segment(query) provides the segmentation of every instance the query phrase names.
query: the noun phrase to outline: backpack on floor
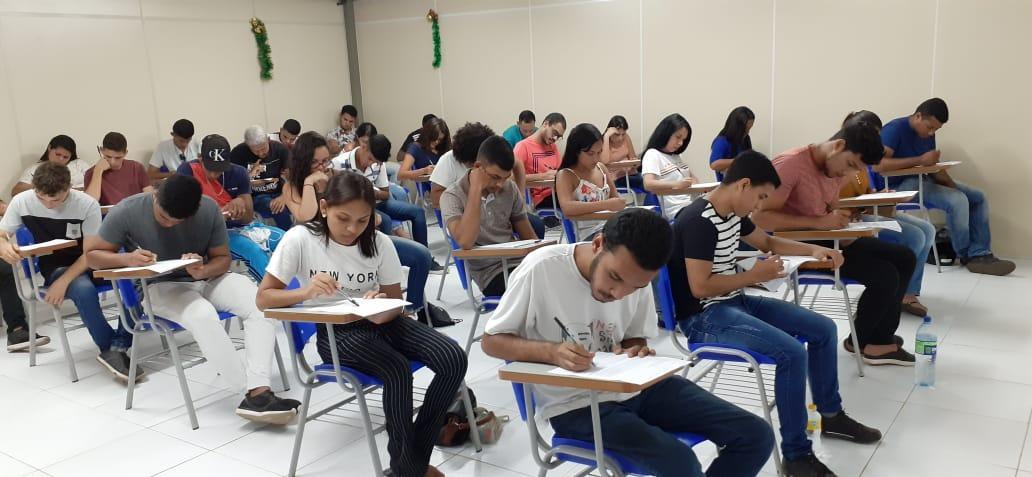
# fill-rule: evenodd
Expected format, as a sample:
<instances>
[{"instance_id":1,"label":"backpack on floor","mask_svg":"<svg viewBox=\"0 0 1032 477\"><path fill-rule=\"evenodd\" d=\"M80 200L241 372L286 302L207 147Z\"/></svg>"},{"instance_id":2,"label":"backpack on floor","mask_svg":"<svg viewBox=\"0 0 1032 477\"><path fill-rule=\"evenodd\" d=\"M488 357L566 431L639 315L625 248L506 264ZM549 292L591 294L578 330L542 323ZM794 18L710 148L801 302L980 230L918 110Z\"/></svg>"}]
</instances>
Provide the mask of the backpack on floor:
<instances>
[{"instance_id":1,"label":"backpack on floor","mask_svg":"<svg viewBox=\"0 0 1032 477\"><path fill-rule=\"evenodd\" d=\"M437 442L438 446L450 447L461 446L469 441L471 429L467 419L461 393L459 393L446 413L445 422L440 431ZM476 420L476 427L482 444L493 444L499 440L504 424L510 420L508 416L497 417L493 411L489 411L481 407L477 407L476 398L470 388L469 392L471 403Z\"/></svg>"},{"instance_id":2,"label":"backpack on floor","mask_svg":"<svg viewBox=\"0 0 1032 477\"><path fill-rule=\"evenodd\" d=\"M938 251L940 265L945 266L952 266L956 264L957 260L957 256L952 244L948 231L944 227L937 229L935 237L935 246ZM926 261L928 264L935 265L935 255L930 251Z\"/></svg>"}]
</instances>

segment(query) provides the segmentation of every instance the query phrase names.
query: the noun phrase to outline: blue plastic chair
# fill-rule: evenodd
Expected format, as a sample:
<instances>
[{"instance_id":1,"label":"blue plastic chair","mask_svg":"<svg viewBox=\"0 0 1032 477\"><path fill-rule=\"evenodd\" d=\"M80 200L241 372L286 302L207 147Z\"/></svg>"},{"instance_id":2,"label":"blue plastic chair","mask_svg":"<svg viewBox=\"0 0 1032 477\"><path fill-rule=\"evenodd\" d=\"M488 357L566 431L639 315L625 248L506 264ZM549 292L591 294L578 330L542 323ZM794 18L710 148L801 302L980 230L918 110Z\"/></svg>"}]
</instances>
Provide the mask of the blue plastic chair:
<instances>
[{"instance_id":1,"label":"blue plastic chair","mask_svg":"<svg viewBox=\"0 0 1032 477\"><path fill-rule=\"evenodd\" d=\"M534 400L530 388L521 383L513 382L512 385L517 405L521 418L528 426L533 456L540 469L539 476L545 476L549 470L553 470L564 462L570 462L585 465L593 468L597 467L594 442L572 439L556 435L552 437L550 444L546 444L539 432L534 414ZM636 475L650 475L639 464L615 452L604 450L606 469L617 476ZM706 440L701 436L689 433L674 433L673 435L690 448ZM577 475L586 475L586 472Z\"/></svg>"},{"instance_id":2,"label":"blue plastic chair","mask_svg":"<svg viewBox=\"0 0 1032 477\"><path fill-rule=\"evenodd\" d=\"M443 292L444 284L452 263L452 248L449 247L445 262L443 266L442 276L439 282L439 286L437 294L437 300L440 300ZM439 208L434 208L434 214L438 225L441 229L443 234L450 243L449 233L445 224L444 223L442 214Z\"/></svg>"},{"instance_id":3,"label":"blue plastic chair","mask_svg":"<svg viewBox=\"0 0 1032 477\"><path fill-rule=\"evenodd\" d=\"M859 376L864 377L863 363L855 326L856 313L853 309L852 302L847 287L849 285L859 285L859 282L841 277L838 270L833 271L813 270L797 270L792 279L792 285L786 289L783 299L791 292L795 303L800 306L810 286L814 286L815 290L808 308L818 311L815 307L821 287L830 286L841 291L843 295L844 314L848 321L852 343L855 351L854 355Z\"/></svg>"},{"instance_id":4,"label":"blue plastic chair","mask_svg":"<svg viewBox=\"0 0 1032 477\"><path fill-rule=\"evenodd\" d=\"M40 271L38 257L21 259L18 265L14 265L15 281L17 291L27 315L29 339L29 367L36 366L37 346L35 340L36 330L35 304L42 303L51 309L61 343L64 359L69 369L70 378L72 382L78 382L78 375L74 359L68 342L67 333L85 327L80 318L72 318L79 323L65 326L65 318L71 318L63 316L59 306L46 304L45 299L48 287L44 286L45 280ZM15 232L16 243L20 246L35 244L35 239L29 230L23 226ZM98 295L102 297L113 289L107 284L97 286ZM17 278L19 268L27 282Z\"/></svg>"},{"instance_id":5,"label":"blue plastic chair","mask_svg":"<svg viewBox=\"0 0 1032 477\"><path fill-rule=\"evenodd\" d=\"M754 376L764 417L768 424L774 427L771 412L775 405L774 393L769 393L760 365L776 366L775 360L769 356L756 352L744 347L721 343L689 342L678 337L675 304L667 266L660 270L654 289L660 305L663 327L668 333L675 348L691 361L692 368L703 360L714 361L693 380L700 381L710 372L714 373L710 381L709 392L714 392L725 362L745 363ZM783 476L780 453L776 445L772 452L778 474ZM796 338L805 345L805 339Z\"/></svg>"},{"instance_id":6,"label":"blue plastic chair","mask_svg":"<svg viewBox=\"0 0 1032 477\"><path fill-rule=\"evenodd\" d=\"M494 311L500 302L501 296L489 296L485 295L478 298L473 290L468 272L465 266L464 260L452 257L453 258L459 280L462 287L466 292L471 305L475 312L470 328L465 346L465 352L468 354L473 343L481 339L482 335L476 336L480 315ZM446 237L453 251L461 248L450 235L446 233Z\"/></svg>"},{"instance_id":7,"label":"blue plastic chair","mask_svg":"<svg viewBox=\"0 0 1032 477\"><path fill-rule=\"evenodd\" d=\"M376 477L384 476L377 444L375 440L375 435L385 430L386 424L373 427L366 396L383 387L383 382L374 377L340 364L334 333L332 326L326 326L333 362L311 366L304 355L304 349L312 337L317 334L317 324L283 321L291 350L291 359L296 376L305 389L302 400L288 474L289 477L295 477L306 423L353 402L358 404ZM313 388L336 382L350 396L313 413L309 413ZM460 393L464 396L463 401L467 422L474 423L476 419L465 384L460 387ZM478 432L474 428L469 435L477 452L482 450ZM410 368L413 373L423 368L423 364L416 361L410 361ZM294 279L287 289L298 288L298 281Z\"/></svg>"},{"instance_id":8,"label":"blue plastic chair","mask_svg":"<svg viewBox=\"0 0 1032 477\"><path fill-rule=\"evenodd\" d=\"M115 292L124 306L120 318L125 329L134 335L134 340L129 352L130 360L126 402L126 409L132 409L136 377L137 364L164 354L168 353L176 371L184 401L192 427L195 431L199 426L179 350L180 346L175 339L175 334L185 330L180 324L172 320L149 313L144 311L144 304L136 290L133 280L120 279L115 281ZM150 355L138 356L137 344L139 336L146 333L155 333L160 337L163 349ZM289 391L289 383L278 344L274 348L274 355L278 365L284 389ZM219 320L223 322L228 333L231 321L237 315L219 310L218 314ZM206 360L202 357L190 366L202 363ZM130 316L124 316L127 310ZM146 309L151 310L148 303Z\"/></svg>"}]
</instances>

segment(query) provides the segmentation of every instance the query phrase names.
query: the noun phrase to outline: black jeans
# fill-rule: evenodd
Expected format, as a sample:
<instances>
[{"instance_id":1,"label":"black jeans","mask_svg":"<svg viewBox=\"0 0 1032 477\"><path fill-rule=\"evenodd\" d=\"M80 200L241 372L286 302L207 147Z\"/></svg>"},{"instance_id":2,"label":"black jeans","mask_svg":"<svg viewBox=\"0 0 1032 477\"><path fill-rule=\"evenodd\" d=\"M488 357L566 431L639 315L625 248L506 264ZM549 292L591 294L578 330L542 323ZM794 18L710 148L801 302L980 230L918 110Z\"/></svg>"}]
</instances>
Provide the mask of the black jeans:
<instances>
[{"instance_id":1,"label":"black jeans","mask_svg":"<svg viewBox=\"0 0 1032 477\"><path fill-rule=\"evenodd\" d=\"M843 277L854 280L864 285L865 289L858 302L855 324L858 342L861 348L867 344L880 345L894 344L894 335L900 321L902 301L916 265L915 255L904 246L886 242L873 237L864 237L856 240L842 250L845 261L841 271Z\"/></svg>"},{"instance_id":2,"label":"black jeans","mask_svg":"<svg viewBox=\"0 0 1032 477\"><path fill-rule=\"evenodd\" d=\"M0 263L0 306L2 306L3 316L8 328L8 333L13 330L19 328L27 327L26 317L24 309L16 288L15 279L12 266L6 263ZM20 263L18 266L20 271Z\"/></svg>"}]
</instances>

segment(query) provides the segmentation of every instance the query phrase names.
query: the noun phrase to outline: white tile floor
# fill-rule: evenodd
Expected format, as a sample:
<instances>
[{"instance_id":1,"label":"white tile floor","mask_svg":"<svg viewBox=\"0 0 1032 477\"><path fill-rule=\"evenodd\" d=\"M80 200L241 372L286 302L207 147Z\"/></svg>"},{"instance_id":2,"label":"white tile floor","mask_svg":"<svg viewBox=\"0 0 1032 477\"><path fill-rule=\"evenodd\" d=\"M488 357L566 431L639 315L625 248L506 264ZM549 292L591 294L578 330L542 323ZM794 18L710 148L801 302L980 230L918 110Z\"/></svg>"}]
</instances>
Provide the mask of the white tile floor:
<instances>
[{"instance_id":1,"label":"white tile floor","mask_svg":"<svg viewBox=\"0 0 1032 477\"><path fill-rule=\"evenodd\" d=\"M957 267L938 274L928 266L923 300L932 311L941 342L936 390L913 389L911 369L867 367L867 377L858 378L853 363L840 351L840 383L846 407L859 420L881 428L886 438L874 447L827 441L819 445L818 453L840 476L981 476L1032 477L1032 366L1032 321L1022 307L1032 305L1032 261L1021 261L1016 274L1003 278L975 276ZM286 474L295 426L283 428L254 425L232 414L241 397L227 391L206 363L188 371L191 389L197 404L200 429L191 431L172 370L163 364L151 370L150 377L138 387L134 410L124 410L125 390L94 363L95 350L85 330L77 330L71 338L81 381L70 383L57 346L39 355L39 366L29 369L26 355L0 352L0 409L4 409L0 439L0 476L222 476L227 475L270 476ZM432 461L449 476L509 476L536 475L536 466L528 453L527 430L515 410L511 387L495 377L500 361L487 357L476 346L471 353L468 381L483 406L514 419L506 428L501 441L478 454L468 447L437 450ZM363 432L355 422L312 422L306 429L298 476L370 476L373 472ZM453 274L448 277L442 302L463 323L444 331L463 342L473 315ZM919 320L905 315L899 332L910 344ZM315 391L313 404L336 397L336 389L328 386ZM707 462L714 454L713 447L704 444L696 449ZM666 340L658 343L662 354L676 353ZM549 475L569 475L577 469L567 465ZM433 274L427 288L435 294L439 278ZM300 397L300 387L294 380L289 396ZM377 441L386 460L386 440L381 435ZM40 331L57 339L50 323ZM845 337L847 326L840 321L840 335ZM763 475L774 475L770 464ZM431 237L439 245L441 236Z\"/></svg>"}]
</instances>

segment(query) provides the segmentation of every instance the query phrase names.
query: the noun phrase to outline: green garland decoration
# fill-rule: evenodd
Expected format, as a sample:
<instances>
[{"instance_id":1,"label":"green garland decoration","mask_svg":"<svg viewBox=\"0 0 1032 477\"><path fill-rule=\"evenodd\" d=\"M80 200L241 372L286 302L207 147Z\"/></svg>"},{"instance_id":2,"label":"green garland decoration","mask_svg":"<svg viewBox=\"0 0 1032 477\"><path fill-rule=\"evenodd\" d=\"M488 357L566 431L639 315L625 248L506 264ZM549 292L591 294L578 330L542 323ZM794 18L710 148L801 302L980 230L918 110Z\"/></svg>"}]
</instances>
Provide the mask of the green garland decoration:
<instances>
[{"instance_id":1,"label":"green garland decoration","mask_svg":"<svg viewBox=\"0 0 1032 477\"><path fill-rule=\"evenodd\" d=\"M259 77L263 80L270 80L272 76L273 63L270 56L271 50L268 41L268 35L264 22L256 17L250 18L251 30L254 35L258 50L257 55L258 61L261 69Z\"/></svg>"},{"instance_id":2,"label":"green garland decoration","mask_svg":"<svg viewBox=\"0 0 1032 477\"><path fill-rule=\"evenodd\" d=\"M434 57L432 65L435 68L439 68L442 62L440 30L439 25L439 15L432 8L427 15L427 20L431 22L432 26L433 51Z\"/></svg>"}]
</instances>

